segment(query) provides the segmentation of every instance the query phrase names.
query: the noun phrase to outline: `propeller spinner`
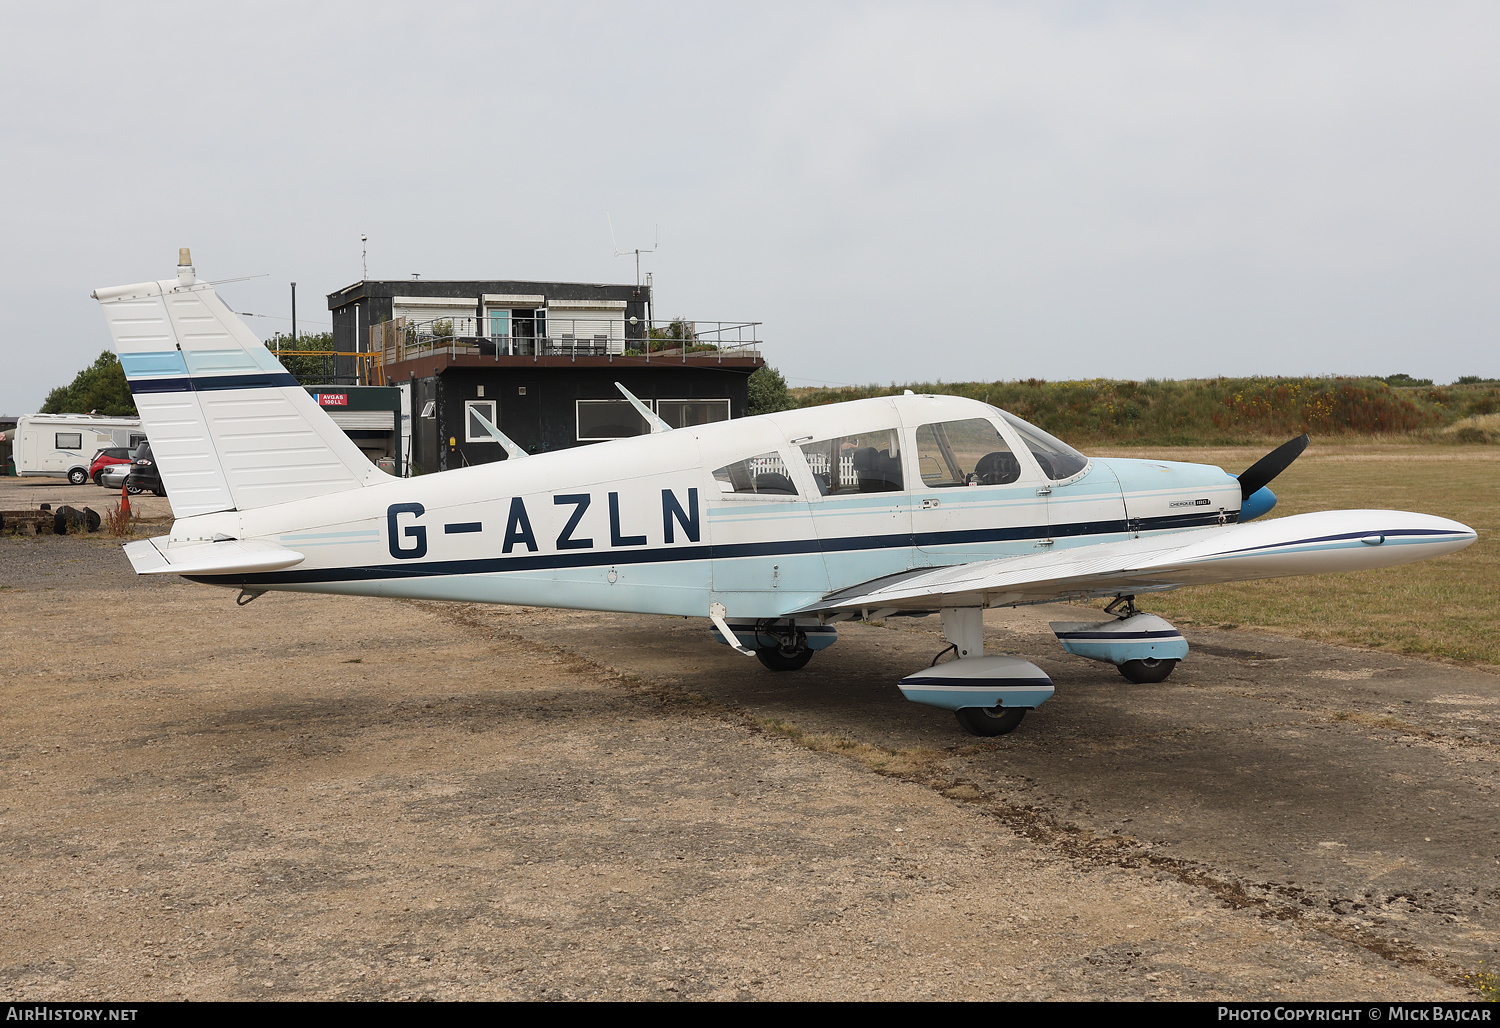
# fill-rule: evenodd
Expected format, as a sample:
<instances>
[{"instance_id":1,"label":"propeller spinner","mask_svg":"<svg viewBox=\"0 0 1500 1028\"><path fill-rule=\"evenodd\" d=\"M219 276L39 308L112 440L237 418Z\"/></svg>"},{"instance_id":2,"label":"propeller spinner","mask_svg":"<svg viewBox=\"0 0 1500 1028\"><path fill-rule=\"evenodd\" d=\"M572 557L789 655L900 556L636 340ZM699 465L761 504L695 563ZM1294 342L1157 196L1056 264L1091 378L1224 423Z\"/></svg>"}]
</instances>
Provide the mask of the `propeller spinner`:
<instances>
[{"instance_id":1,"label":"propeller spinner","mask_svg":"<svg viewBox=\"0 0 1500 1028\"><path fill-rule=\"evenodd\" d=\"M1243 500L1247 500L1253 494L1268 484L1290 465L1305 449L1309 442L1309 436L1305 433L1281 445L1260 459L1238 476Z\"/></svg>"}]
</instances>

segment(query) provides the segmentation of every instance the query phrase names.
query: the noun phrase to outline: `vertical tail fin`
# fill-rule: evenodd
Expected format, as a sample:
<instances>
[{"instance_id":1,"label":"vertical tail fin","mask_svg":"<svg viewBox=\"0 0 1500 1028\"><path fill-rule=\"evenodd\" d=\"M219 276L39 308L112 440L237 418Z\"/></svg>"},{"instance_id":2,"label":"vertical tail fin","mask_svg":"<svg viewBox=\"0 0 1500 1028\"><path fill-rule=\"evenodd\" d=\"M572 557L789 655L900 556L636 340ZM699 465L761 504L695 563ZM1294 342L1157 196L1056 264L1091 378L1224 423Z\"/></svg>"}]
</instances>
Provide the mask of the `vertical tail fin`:
<instances>
[{"instance_id":1,"label":"vertical tail fin","mask_svg":"<svg viewBox=\"0 0 1500 1028\"><path fill-rule=\"evenodd\" d=\"M101 304L164 484L177 517L234 509L249 509L358 487L386 479L207 284L197 280L187 249L182 250L176 279L97 289L92 295Z\"/></svg>"}]
</instances>

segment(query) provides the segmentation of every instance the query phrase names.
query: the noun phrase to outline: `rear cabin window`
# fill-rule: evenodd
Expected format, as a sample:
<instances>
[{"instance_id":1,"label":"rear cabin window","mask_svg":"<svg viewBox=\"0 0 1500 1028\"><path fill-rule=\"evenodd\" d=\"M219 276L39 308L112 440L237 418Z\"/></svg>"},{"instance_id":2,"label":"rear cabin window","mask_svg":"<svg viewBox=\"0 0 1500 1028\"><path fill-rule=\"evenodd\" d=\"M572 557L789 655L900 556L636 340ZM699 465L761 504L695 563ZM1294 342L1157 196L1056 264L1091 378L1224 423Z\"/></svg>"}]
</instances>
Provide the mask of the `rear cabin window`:
<instances>
[{"instance_id":1,"label":"rear cabin window","mask_svg":"<svg viewBox=\"0 0 1500 1028\"><path fill-rule=\"evenodd\" d=\"M840 437L802 444L801 449L822 495L896 491L903 489L899 434L895 428Z\"/></svg>"},{"instance_id":2,"label":"rear cabin window","mask_svg":"<svg viewBox=\"0 0 1500 1028\"><path fill-rule=\"evenodd\" d=\"M773 451L730 464L713 472L722 494L751 495L761 495L785 498L793 498L798 495L780 454Z\"/></svg>"},{"instance_id":3,"label":"rear cabin window","mask_svg":"<svg viewBox=\"0 0 1500 1028\"><path fill-rule=\"evenodd\" d=\"M993 423L983 419L967 420L920 425L916 434L919 471L925 486L931 488L1008 484L1016 482L1020 476L1020 463Z\"/></svg>"},{"instance_id":4,"label":"rear cabin window","mask_svg":"<svg viewBox=\"0 0 1500 1028\"><path fill-rule=\"evenodd\" d=\"M57 432L55 435L55 448L66 450L77 450L82 448L82 437L81 433L73 433Z\"/></svg>"},{"instance_id":5,"label":"rear cabin window","mask_svg":"<svg viewBox=\"0 0 1500 1028\"><path fill-rule=\"evenodd\" d=\"M1066 479L1078 474L1087 468L1090 460L1078 451L1038 428L1008 413L1001 412L1009 424L1019 433L1023 442L1036 459L1044 475L1055 481Z\"/></svg>"}]
</instances>

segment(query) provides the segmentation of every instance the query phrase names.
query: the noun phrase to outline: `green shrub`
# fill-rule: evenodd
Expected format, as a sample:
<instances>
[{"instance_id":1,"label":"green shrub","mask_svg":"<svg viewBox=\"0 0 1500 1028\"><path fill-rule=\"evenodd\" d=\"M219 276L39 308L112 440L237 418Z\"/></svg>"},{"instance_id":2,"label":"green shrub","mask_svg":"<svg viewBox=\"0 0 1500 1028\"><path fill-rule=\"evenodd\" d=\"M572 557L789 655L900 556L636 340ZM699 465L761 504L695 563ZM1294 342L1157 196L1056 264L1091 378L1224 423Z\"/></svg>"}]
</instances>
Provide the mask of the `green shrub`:
<instances>
[{"instance_id":1,"label":"green shrub","mask_svg":"<svg viewBox=\"0 0 1500 1028\"><path fill-rule=\"evenodd\" d=\"M916 392L966 396L1001 407L1063 438L1076 442L1139 442L1163 445L1232 443L1252 439L1288 438L1304 431L1320 435L1423 434L1436 431L1467 416L1500 410L1500 387L1395 387L1380 378L1258 378L1136 381L1096 380L1052 382L1036 379L982 383L921 383L904 385L801 389L794 392L799 407L897 393L909 388Z\"/></svg>"}]
</instances>

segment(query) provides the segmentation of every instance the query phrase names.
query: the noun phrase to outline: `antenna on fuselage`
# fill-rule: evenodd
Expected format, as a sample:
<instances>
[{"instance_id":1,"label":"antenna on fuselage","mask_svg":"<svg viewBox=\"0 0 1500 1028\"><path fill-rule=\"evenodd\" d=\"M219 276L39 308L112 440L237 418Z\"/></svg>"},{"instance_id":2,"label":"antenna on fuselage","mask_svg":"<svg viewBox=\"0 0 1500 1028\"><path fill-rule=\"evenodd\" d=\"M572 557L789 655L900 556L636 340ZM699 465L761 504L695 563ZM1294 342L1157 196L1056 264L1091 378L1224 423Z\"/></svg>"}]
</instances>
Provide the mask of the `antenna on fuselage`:
<instances>
[{"instance_id":1,"label":"antenna on fuselage","mask_svg":"<svg viewBox=\"0 0 1500 1028\"><path fill-rule=\"evenodd\" d=\"M492 437L505 449L509 459L516 459L528 456L527 452L507 436L474 408L470 407L469 412Z\"/></svg>"},{"instance_id":2,"label":"antenna on fuselage","mask_svg":"<svg viewBox=\"0 0 1500 1028\"><path fill-rule=\"evenodd\" d=\"M616 381L615 386L643 417L651 427L651 435L669 431L673 428L621 384Z\"/></svg>"}]
</instances>

